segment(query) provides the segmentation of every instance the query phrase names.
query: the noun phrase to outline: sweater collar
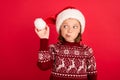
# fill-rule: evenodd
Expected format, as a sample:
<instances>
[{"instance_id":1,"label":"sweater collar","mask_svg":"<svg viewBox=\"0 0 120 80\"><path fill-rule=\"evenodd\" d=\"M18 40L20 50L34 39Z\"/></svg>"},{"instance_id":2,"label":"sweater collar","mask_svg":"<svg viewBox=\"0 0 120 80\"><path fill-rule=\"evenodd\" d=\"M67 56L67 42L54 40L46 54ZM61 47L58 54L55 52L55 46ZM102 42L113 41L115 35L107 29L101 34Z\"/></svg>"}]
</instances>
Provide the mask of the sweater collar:
<instances>
[{"instance_id":1,"label":"sweater collar","mask_svg":"<svg viewBox=\"0 0 120 80\"><path fill-rule=\"evenodd\" d=\"M69 42L65 41L60 43L64 44L62 45L74 46L80 46L80 42Z\"/></svg>"}]
</instances>

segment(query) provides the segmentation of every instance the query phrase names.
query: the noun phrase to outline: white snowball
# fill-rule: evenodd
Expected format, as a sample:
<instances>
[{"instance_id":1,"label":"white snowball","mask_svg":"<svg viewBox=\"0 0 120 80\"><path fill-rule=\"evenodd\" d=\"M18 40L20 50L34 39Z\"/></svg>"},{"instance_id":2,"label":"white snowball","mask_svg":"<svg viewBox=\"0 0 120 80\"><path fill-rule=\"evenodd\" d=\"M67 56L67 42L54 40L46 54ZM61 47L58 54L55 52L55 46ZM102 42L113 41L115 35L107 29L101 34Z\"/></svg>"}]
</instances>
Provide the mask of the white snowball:
<instances>
[{"instance_id":1,"label":"white snowball","mask_svg":"<svg viewBox=\"0 0 120 80\"><path fill-rule=\"evenodd\" d=\"M35 27L39 30L41 30L45 28L46 24L46 22L41 18L36 18L34 22Z\"/></svg>"}]
</instances>

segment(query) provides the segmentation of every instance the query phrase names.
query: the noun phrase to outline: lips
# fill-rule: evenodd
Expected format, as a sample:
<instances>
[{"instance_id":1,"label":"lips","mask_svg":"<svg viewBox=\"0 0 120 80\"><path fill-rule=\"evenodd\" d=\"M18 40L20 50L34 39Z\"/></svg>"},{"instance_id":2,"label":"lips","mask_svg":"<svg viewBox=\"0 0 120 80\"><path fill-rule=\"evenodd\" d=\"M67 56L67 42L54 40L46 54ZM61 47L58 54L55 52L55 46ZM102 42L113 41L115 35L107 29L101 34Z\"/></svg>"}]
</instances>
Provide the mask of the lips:
<instances>
[{"instance_id":1,"label":"lips","mask_svg":"<svg viewBox=\"0 0 120 80\"><path fill-rule=\"evenodd\" d=\"M70 34L66 34L66 37L71 37L71 35Z\"/></svg>"}]
</instances>

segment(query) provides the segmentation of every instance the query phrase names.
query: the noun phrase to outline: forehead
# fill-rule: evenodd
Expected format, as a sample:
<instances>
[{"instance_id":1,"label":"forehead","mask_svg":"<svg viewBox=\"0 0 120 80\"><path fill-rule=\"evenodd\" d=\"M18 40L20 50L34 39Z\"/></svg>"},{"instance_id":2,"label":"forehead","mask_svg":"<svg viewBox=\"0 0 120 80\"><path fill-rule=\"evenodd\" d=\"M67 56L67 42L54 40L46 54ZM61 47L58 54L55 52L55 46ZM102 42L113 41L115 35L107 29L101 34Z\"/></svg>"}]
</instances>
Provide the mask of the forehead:
<instances>
[{"instance_id":1,"label":"forehead","mask_svg":"<svg viewBox=\"0 0 120 80\"><path fill-rule=\"evenodd\" d=\"M65 20L64 19L63 24L71 24L69 23L73 24L71 23L76 24L80 25L80 23L77 19L71 18L69 18Z\"/></svg>"}]
</instances>

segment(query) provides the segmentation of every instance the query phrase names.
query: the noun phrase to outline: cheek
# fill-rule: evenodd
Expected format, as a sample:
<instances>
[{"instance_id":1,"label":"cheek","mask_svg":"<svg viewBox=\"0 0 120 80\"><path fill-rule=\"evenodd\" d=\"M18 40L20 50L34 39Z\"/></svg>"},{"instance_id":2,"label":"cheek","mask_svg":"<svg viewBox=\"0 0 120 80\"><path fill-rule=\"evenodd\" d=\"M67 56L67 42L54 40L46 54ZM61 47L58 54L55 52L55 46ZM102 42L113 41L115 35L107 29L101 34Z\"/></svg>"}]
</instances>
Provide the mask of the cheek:
<instances>
[{"instance_id":1,"label":"cheek","mask_svg":"<svg viewBox=\"0 0 120 80\"><path fill-rule=\"evenodd\" d=\"M65 31L61 31L61 35L64 36L66 32Z\"/></svg>"},{"instance_id":2,"label":"cheek","mask_svg":"<svg viewBox=\"0 0 120 80\"><path fill-rule=\"evenodd\" d=\"M73 33L76 38L80 32L81 31L76 31Z\"/></svg>"},{"instance_id":3,"label":"cheek","mask_svg":"<svg viewBox=\"0 0 120 80\"><path fill-rule=\"evenodd\" d=\"M74 37L77 37L78 35L78 33L76 33L75 32Z\"/></svg>"}]
</instances>

